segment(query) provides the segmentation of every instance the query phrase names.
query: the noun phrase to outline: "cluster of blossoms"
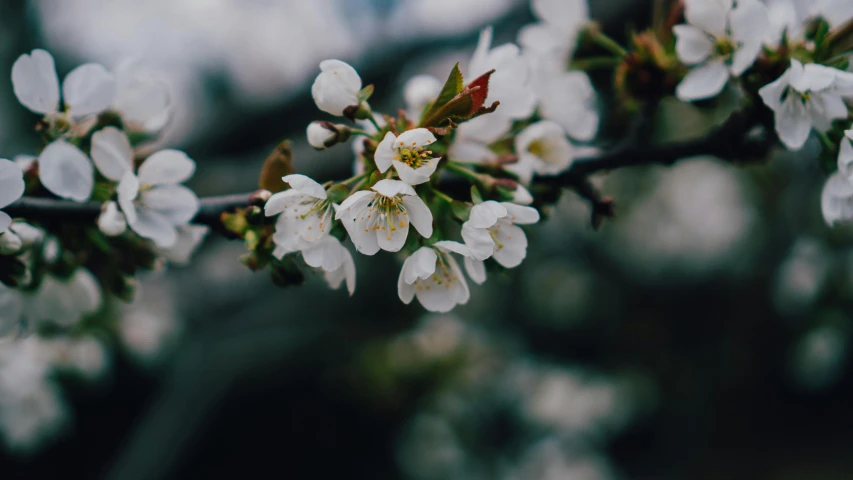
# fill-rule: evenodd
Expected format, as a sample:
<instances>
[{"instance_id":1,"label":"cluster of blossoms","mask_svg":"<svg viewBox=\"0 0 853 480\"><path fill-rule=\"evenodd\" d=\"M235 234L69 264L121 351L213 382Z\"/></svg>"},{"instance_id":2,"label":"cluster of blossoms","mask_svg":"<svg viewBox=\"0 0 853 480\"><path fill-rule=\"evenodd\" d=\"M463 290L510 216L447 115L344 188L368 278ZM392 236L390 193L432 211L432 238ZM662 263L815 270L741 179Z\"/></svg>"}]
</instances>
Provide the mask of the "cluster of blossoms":
<instances>
[{"instance_id":1,"label":"cluster of blossoms","mask_svg":"<svg viewBox=\"0 0 853 480\"><path fill-rule=\"evenodd\" d=\"M163 150L149 155L150 146L170 118L169 87L137 61L122 62L113 72L98 64L86 64L73 69L60 84L52 55L43 50L35 50L14 62L11 75L15 95L24 107L41 116L37 126L45 145L37 156L19 156L13 161L0 159L0 205L13 212L17 201L26 194L27 201L64 199L85 209L102 207L100 216L81 225L78 218L57 214L33 218L15 217L0 213L0 335L66 330L103 308L106 293L125 299L132 299L135 276L140 269L152 269L165 260L185 261L206 230L189 224L199 210L199 198L182 184L192 176L196 164L181 151Z\"/></svg>"}]
</instances>

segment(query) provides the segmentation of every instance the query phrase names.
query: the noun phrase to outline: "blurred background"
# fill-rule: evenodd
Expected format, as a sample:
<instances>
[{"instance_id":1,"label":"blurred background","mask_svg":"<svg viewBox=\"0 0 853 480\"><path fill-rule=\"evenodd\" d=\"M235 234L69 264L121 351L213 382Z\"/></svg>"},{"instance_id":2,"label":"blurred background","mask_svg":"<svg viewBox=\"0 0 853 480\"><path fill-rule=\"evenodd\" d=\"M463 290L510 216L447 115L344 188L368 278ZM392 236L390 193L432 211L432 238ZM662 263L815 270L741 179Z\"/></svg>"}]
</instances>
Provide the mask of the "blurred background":
<instances>
[{"instance_id":1,"label":"blurred background","mask_svg":"<svg viewBox=\"0 0 853 480\"><path fill-rule=\"evenodd\" d=\"M143 277L136 302L117 307L119 336L62 351L76 367L43 373L32 397L11 410L0 400L0 479L72 478L155 479L284 477L301 478L576 480L645 479L853 479L853 377L849 358L853 289L853 230L827 228L820 217L819 198L824 179L813 146L795 154L778 152L763 166L734 166L709 158L690 159L669 167L630 168L593 179L603 192L616 198L619 216L595 233L588 224L588 205L568 191L545 223L529 230L531 245L525 265L472 288L471 302L448 315L425 315L418 305L402 306L395 293L399 264L391 254L356 258L359 285L353 299L313 278L302 288L278 289L265 274L253 275L238 262L243 246L212 235L190 265ZM376 90L374 106L393 113L401 104L404 80L424 71L444 76L453 62L467 62L482 26L495 25L497 44L513 41L519 28L534 19L525 0L37 0L0 3L0 69L8 72L18 55L43 47L55 55L60 76L88 60L109 66L135 56L164 75L172 87L175 117L161 142L184 150L200 164L192 185L200 195L252 191L265 155L285 137L295 140L296 170L319 179L348 178L353 154L344 146L317 153L305 144L304 129L311 120L327 118L312 103L309 88L323 58L348 60ZM8 75L0 75L0 157L37 153L36 118L15 102ZM726 105L697 107L666 101L654 121L662 141L699 135L726 116ZM652 1L595 0L591 13L614 37L647 26ZM24 353L0 347L7 365ZM607 79L597 79L604 97ZM602 145L615 139L605 130Z\"/></svg>"}]
</instances>

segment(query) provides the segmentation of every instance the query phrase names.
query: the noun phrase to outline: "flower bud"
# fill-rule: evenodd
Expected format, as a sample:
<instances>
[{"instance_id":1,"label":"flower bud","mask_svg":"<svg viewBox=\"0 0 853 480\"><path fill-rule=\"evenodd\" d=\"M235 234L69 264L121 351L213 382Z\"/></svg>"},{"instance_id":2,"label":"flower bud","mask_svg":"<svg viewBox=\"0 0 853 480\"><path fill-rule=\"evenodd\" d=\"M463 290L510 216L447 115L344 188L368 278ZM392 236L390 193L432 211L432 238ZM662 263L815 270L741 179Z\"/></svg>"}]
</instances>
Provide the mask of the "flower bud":
<instances>
[{"instance_id":1,"label":"flower bud","mask_svg":"<svg viewBox=\"0 0 853 480\"><path fill-rule=\"evenodd\" d=\"M24 248L31 248L33 245L42 241L44 237L44 231L24 222L17 222L10 225L10 230L19 236L23 243Z\"/></svg>"},{"instance_id":2,"label":"flower bud","mask_svg":"<svg viewBox=\"0 0 853 480\"><path fill-rule=\"evenodd\" d=\"M312 122L307 129L307 135L309 143L317 150L321 150L349 140L352 133L351 129L345 125L336 125L329 122Z\"/></svg>"},{"instance_id":3,"label":"flower bud","mask_svg":"<svg viewBox=\"0 0 853 480\"><path fill-rule=\"evenodd\" d=\"M108 236L116 236L120 235L126 231L127 225L124 214L118 210L118 205L114 202L109 202L104 205L102 213L98 219L98 226L102 233Z\"/></svg>"},{"instance_id":4,"label":"flower bud","mask_svg":"<svg viewBox=\"0 0 853 480\"><path fill-rule=\"evenodd\" d=\"M0 254L5 255L11 255L19 253L23 247L23 240L11 230L7 230L0 234Z\"/></svg>"},{"instance_id":5,"label":"flower bud","mask_svg":"<svg viewBox=\"0 0 853 480\"><path fill-rule=\"evenodd\" d=\"M327 142L334 140L336 136L335 132L322 126L327 122L319 122L315 121L315 122L310 123L307 129L307 136L309 144L317 150L322 150L327 148Z\"/></svg>"},{"instance_id":6,"label":"flower bud","mask_svg":"<svg viewBox=\"0 0 853 480\"><path fill-rule=\"evenodd\" d=\"M361 79L353 67L339 60L332 59L321 62L320 66L321 72L317 77L312 87L312 95L319 109L336 116L342 116L346 108L359 104L359 93L362 87Z\"/></svg>"},{"instance_id":7,"label":"flower bud","mask_svg":"<svg viewBox=\"0 0 853 480\"><path fill-rule=\"evenodd\" d=\"M268 190L262 189L256 191L250 195L248 201L248 205L251 206L264 207L267 202L272 195L272 193Z\"/></svg>"}]
</instances>

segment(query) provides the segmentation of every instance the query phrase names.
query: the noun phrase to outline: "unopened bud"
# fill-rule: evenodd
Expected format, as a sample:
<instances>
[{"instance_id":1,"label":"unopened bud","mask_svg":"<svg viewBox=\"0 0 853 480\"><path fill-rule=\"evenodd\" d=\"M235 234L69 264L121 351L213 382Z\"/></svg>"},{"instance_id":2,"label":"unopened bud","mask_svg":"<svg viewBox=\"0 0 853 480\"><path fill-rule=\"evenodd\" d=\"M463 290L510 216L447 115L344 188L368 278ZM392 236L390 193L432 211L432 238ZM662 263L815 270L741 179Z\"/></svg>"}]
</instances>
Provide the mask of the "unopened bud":
<instances>
[{"instance_id":1,"label":"unopened bud","mask_svg":"<svg viewBox=\"0 0 853 480\"><path fill-rule=\"evenodd\" d=\"M269 199L273 194L268 190L261 189L256 191L249 196L248 203L249 206L264 207Z\"/></svg>"},{"instance_id":2,"label":"unopened bud","mask_svg":"<svg viewBox=\"0 0 853 480\"><path fill-rule=\"evenodd\" d=\"M10 230L0 233L0 254L5 255L11 255L19 253L23 247L23 242L20 237Z\"/></svg>"},{"instance_id":3,"label":"unopened bud","mask_svg":"<svg viewBox=\"0 0 853 480\"><path fill-rule=\"evenodd\" d=\"M37 243L40 243L44 237L44 232L41 230L25 222L17 222L10 225L10 230L19 236L23 243L24 248L30 248Z\"/></svg>"},{"instance_id":4,"label":"unopened bud","mask_svg":"<svg viewBox=\"0 0 853 480\"><path fill-rule=\"evenodd\" d=\"M495 184L502 197L514 203L522 205L528 205L532 204L534 199L528 190L517 182L511 179L500 178L495 180Z\"/></svg>"},{"instance_id":5,"label":"unopened bud","mask_svg":"<svg viewBox=\"0 0 853 480\"><path fill-rule=\"evenodd\" d=\"M261 207L257 206L250 206L245 212L245 216L246 220L249 225L257 226L263 224L265 220L265 216L264 211Z\"/></svg>"},{"instance_id":6,"label":"unopened bud","mask_svg":"<svg viewBox=\"0 0 853 480\"><path fill-rule=\"evenodd\" d=\"M343 113L345 117L353 121L358 120L369 120L373 115L366 101L362 101L356 105L352 105L344 109Z\"/></svg>"},{"instance_id":7,"label":"unopened bud","mask_svg":"<svg viewBox=\"0 0 853 480\"><path fill-rule=\"evenodd\" d=\"M350 128L344 125L336 125L329 122L324 122L316 121L308 125L307 131L308 143L317 150L322 150L346 141L351 137L352 132Z\"/></svg>"}]
</instances>

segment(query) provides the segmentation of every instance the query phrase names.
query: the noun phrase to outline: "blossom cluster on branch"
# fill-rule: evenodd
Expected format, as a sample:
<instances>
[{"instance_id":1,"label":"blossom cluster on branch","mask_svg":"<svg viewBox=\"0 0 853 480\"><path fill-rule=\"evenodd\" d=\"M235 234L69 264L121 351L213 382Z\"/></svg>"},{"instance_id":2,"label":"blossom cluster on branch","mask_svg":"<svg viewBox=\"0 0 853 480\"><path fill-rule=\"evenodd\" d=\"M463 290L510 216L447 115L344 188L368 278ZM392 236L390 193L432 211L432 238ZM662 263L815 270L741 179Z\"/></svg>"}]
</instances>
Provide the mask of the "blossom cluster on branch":
<instances>
[{"instance_id":1,"label":"blossom cluster on branch","mask_svg":"<svg viewBox=\"0 0 853 480\"><path fill-rule=\"evenodd\" d=\"M333 289L345 285L352 295L357 284L353 251L371 257L382 251L397 253L401 262L396 291L405 304L417 299L425 309L444 313L469 300L469 280L481 285L491 272L518 267L527 256L527 229L548 213L564 187L573 189L592 204L594 226L614 213L612 199L600 195L587 176L602 170L656 162L668 164L686 155L713 154L730 159L766 155L771 142L798 151L811 137L819 140L830 176L823 191L823 215L828 223L853 220L853 134L849 102L853 95L853 74L848 70L853 44L853 10L846 0L686 0L661 3L651 29L631 34L620 44L590 18L586 0L531 0L536 22L519 30L517 42L495 45L491 28L482 31L472 58L455 66L444 79L419 74L404 85L405 105L395 114L381 113L370 104L374 91L348 63L333 59L322 62L311 92L318 109L336 118L310 122L306 140L318 151L349 142L355 158L352 178L322 182L294 172L286 143L275 150L262 168L259 190L212 213L214 231L244 240L248 251L242 260L252 270L269 269L277 285L299 284L308 271L320 272ZM192 177L196 164L180 150L152 151L151 142L169 119L169 97L161 82L132 62L111 71L90 63L71 71L60 85L51 55L39 49L19 58L11 72L18 101L42 117L36 126L45 144L38 156L0 161L0 205L15 213L16 201L27 216L0 214L0 303L14 306L0 312L0 327L8 332L48 324L71 325L101 306L104 293L130 299L136 273L171 260L186 261L207 230L191 224L204 202L182 184ZM646 148L650 116L666 96L711 107L723 90L736 94L740 107L718 131L689 144ZM42 202L77 202L82 209L101 204L99 217L81 226L79 219L37 215ZM628 140L614 147L598 137L601 120L624 120L608 125L608 132L634 124L621 135ZM592 83L591 72L608 74L609 84Z\"/></svg>"}]
</instances>

